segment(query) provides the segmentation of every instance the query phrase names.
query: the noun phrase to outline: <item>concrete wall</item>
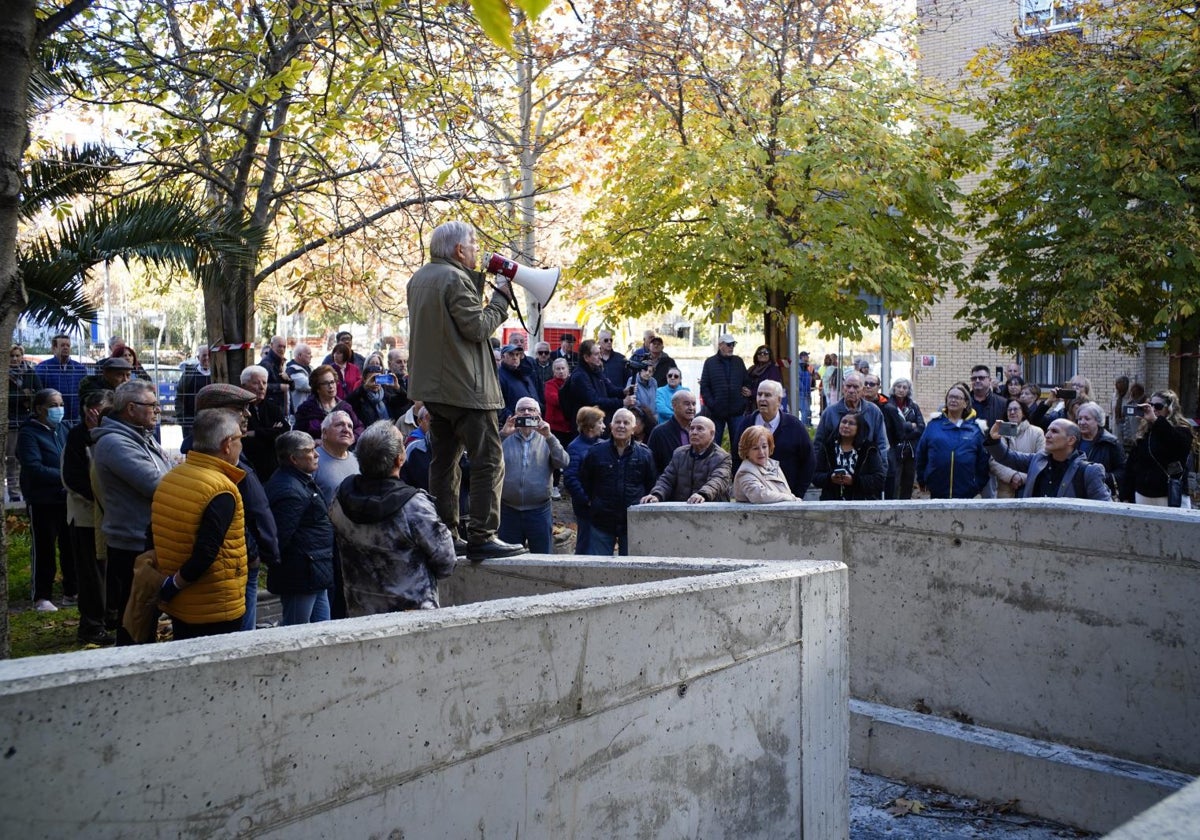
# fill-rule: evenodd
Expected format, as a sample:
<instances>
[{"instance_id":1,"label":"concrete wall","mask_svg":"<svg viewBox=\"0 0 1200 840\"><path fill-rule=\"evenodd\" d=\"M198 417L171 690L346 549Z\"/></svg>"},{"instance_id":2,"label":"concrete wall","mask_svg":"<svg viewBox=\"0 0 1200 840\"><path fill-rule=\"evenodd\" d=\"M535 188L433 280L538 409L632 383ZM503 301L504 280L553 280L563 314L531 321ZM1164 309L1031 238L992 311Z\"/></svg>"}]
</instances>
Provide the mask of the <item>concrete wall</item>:
<instances>
[{"instance_id":1,"label":"concrete wall","mask_svg":"<svg viewBox=\"0 0 1200 840\"><path fill-rule=\"evenodd\" d=\"M719 564L701 571L695 563L583 562L576 576L557 559L525 558L460 568L450 589L460 600L475 592L553 592L541 596L152 646L21 660L0 665L1 823L13 837L279 836L529 837L768 837L847 838L846 571L840 564ZM588 589L592 580L620 580L621 571L654 583Z\"/></svg>"},{"instance_id":2,"label":"concrete wall","mask_svg":"<svg viewBox=\"0 0 1200 840\"><path fill-rule=\"evenodd\" d=\"M1200 693L1199 611L1195 607L1200 578L1195 546L1200 523L1195 513L1090 502L973 501L956 502L748 505L725 504L648 506L631 510L631 551L668 550L675 555L844 560L850 569L850 684L852 698L905 710L921 709L946 719L1192 774L1200 770L1200 737L1193 706ZM968 774L947 759L941 783L951 788ZM1131 805L1110 818L1121 821L1141 809ZM867 757L853 753L856 766Z\"/></svg>"}]
</instances>

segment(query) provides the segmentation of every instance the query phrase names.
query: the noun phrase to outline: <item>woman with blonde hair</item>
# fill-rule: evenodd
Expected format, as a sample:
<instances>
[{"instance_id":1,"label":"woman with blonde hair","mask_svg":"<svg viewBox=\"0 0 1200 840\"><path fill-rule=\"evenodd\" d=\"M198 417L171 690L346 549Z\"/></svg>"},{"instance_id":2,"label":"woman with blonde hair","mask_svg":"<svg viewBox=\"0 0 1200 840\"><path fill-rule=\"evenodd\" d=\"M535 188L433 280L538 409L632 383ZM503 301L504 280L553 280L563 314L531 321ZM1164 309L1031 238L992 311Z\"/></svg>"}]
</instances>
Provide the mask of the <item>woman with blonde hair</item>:
<instances>
[{"instance_id":1,"label":"woman with blonde hair","mask_svg":"<svg viewBox=\"0 0 1200 840\"><path fill-rule=\"evenodd\" d=\"M1192 427L1182 414L1178 395L1172 390L1159 390L1138 407L1143 414L1133 449L1127 461L1119 495L1121 501L1160 506L1191 508L1188 483L1188 467L1193 444ZM1171 481L1178 481L1179 493L1178 504L1171 504Z\"/></svg>"},{"instance_id":2,"label":"woman with blonde hair","mask_svg":"<svg viewBox=\"0 0 1200 840\"><path fill-rule=\"evenodd\" d=\"M779 463L770 457L774 451L774 440L771 432L764 427L751 425L742 432L738 444L738 455L743 460L734 478L734 498L736 502L769 503L800 500L792 493Z\"/></svg>"}]
</instances>

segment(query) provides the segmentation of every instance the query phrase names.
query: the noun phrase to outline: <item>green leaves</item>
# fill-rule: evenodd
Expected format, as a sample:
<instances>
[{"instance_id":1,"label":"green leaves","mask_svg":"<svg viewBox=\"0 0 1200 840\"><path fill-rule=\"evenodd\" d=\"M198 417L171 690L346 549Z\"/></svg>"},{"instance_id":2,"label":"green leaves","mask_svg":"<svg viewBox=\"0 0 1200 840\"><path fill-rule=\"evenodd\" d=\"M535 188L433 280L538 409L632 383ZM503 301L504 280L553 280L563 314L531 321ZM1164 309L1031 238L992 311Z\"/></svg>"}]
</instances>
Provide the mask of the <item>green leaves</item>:
<instances>
[{"instance_id":1,"label":"green leaves","mask_svg":"<svg viewBox=\"0 0 1200 840\"><path fill-rule=\"evenodd\" d=\"M985 244L968 281L958 286L965 303L959 315L966 322L959 335L986 329L994 347L1022 351L1054 350L1064 334L1098 336L1108 344L1129 348L1160 336L1164 326L1177 335L1194 328L1194 305L1200 286L1197 270L1200 225L1194 176L1200 169L1200 137L1193 103L1200 91L1194 71L1200 55L1195 23L1176 0L1155 0L1147 3L1089 8L1092 38L1059 37L981 56L972 69L986 84L975 96L975 114L986 124L982 133L997 144L995 167L967 202L969 227Z\"/></svg>"}]
</instances>

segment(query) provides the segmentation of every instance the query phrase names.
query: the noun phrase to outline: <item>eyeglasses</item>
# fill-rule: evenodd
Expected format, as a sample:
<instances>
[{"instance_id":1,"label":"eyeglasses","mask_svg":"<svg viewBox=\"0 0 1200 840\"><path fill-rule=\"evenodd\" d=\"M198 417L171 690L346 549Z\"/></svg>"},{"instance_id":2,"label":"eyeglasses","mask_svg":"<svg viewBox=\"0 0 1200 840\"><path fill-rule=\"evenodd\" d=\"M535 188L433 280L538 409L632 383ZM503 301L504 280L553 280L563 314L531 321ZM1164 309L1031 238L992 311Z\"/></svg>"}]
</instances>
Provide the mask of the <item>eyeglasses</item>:
<instances>
[{"instance_id":1,"label":"eyeglasses","mask_svg":"<svg viewBox=\"0 0 1200 840\"><path fill-rule=\"evenodd\" d=\"M537 349L536 354L540 356L546 355L546 356L550 355L550 351L548 350L538 350Z\"/></svg>"},{"instance_id":2,"label":"eyeglasses","mask_svg":"<svg viewBox=\"0 0 1200 840\"><path fill-rule=\"evenodd\" d=\"M668 374L667 377L669 379L677 379L681 378L681 374Z\"/></svg>"},{"instance_id":3,"label":"eyeglasses","mask_svg":"<svg viewBox=\"0 0 1200 840\"><path fill-rule=\"evenodd\" d=\"M972 375L970 378L971 381L983 381L989 379L991 375Z\"/></svg>"},{"instance_id":4,"label":"eyeglasses","mask_svg":"<svg viewBox=\"0 0 1200 840\"><path fill-rule=\"evenodd\" d=\"M1167 407L1167 405L1163 403L1151 403L1152 408L1157 411L1165 410Z\"/></svg>"},{"instance_id":5,"label":"eyeglasses","mask_svg":"<svg viewBox=\"0 0 1200 840\"><path fill-rule=\"evenodd\" d=\"M160 404L156 402L146 402L132 401L132 404L150 408L156 411L160 411L161 413L162 408Z\"/></svg>"},{"instance_id":6,"label":"eyeglasses","mask_svg":"<svg viewBox=\"0 0 1200 840\"><path fill-rule=\"evenodd\" d=\"M324 380L318 383L314 383L315 387L333 386L336 385L336 380Z\"/></svg>"},{"instance_id":7,"label":"eyeglasses","mask_svg":"<svg viewBox=\"0 0 1200 840\"><path fill-rule=\"evenodd\" d=\"M758 351L757 355L765 355L769 356L771 351L767 350L761 350L759 351Z\"/></svg>"},{"instance_id":8,"label":"eyeglasses","mask_svg":"<svg viewBox=\"0 0 1200 840\"><path fill-rule=\"evenodd\" d=\"M868 382L864 381L863 384L864 387L879 387L879 382Z\"/></svg>"}]
</instances>

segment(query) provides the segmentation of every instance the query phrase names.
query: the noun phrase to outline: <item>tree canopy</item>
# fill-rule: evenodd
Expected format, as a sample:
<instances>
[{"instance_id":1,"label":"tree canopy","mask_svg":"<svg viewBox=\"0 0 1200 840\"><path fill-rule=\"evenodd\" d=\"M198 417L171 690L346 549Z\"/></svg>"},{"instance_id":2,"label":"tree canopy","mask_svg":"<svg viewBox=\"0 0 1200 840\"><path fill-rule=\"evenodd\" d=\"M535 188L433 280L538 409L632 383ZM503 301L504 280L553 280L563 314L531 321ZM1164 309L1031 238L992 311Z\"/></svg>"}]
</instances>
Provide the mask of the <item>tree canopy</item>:
<instances>
[{"instance_id":1,"label":"tree canopy","mask_svg":"<svg viewBox=\"0 0 1200 840\"><path fill-rule=\"evenodd\" d=\"M1028 352L1059 350L1063 338L1099 337L1108 345L1129 348L1164 336L1194 342L1200 328L1200 208L1197 204L1200 168L1200 27L1194 3L1177 0L1146 0L1136 3L1091 3L1083 7L1081 31L1029 38L983 51L972 66L976 115L996 145L995 167L970 198L968 218L984 247L969 278L961 286L963 338L979 329L988 333L992 347Z\"/></svg>"},{"instance_id":2,"label":"tree canopy","mask_svg":"<svg viewBox=\"0 0 1200 840\"><path fill-rule=\"evenodd\" d=\"M975 162L964 133L951 125L945 110L907 75L893 45L905 42L878 6L814 0L765 0L734 6L701 0L651 12L620 5L629 26L622 53L628 66L613 68L619 88L649 104L625 124L619 164L607 172L605 195L589 214L576 273L586 279L614 278L617 314L634 316L661 308L668 294L681 294L690 310L722 322L737 308L765 315L768 330L793 312L822 326L822 334L858 337L869 322L859 293L882 296L890 308L907 316L922 311L963 270L961 245L953 235L956 178Z\"/></svg>"}]
</instances>

